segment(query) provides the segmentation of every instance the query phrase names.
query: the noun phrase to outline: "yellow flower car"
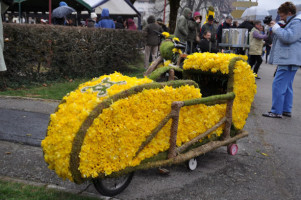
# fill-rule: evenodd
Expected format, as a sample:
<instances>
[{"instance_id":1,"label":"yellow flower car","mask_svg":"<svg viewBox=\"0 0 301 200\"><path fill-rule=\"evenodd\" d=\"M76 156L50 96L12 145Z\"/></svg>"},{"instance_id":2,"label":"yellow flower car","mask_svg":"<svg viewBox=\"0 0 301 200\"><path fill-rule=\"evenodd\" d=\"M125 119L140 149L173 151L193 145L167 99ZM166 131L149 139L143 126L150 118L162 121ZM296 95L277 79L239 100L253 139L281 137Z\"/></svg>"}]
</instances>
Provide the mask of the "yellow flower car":
<instances>
[{"instance_id":1,"label":"yellow flower car","mask_svg":"<svg viewBox=\"0 0 301 200\"><path fill-rule=\"evenodd\" d=\"M128 77L116 72L109 75L105 75L82 84L74 91L65 96L54 114L51 115L46 138L42 142L42 146L45 160L48 164L50 169L54 170L62 179L66 178L77 183L81 183L86 180L91 179L97 180L104 177L129 173L137 169L156 167L174 162L167 153L171 148L171 140L174 120L177 119L174 151L179 157L178 163L188 157L181 151L182 147L195 140L194 144L206 144L221 137L226 126L224 122L227 109L227 102L235 97L232 110L233 114L232 123L236 130L242 130L246 122L256 90L254 75L249 65L244 61L244 57L238 59L233 62L233 69L229 67L232 61L238 55L230 54L221 54L197 53L189 56L184 63L184 72L191 70L229 75L233 73L233 83L231 91L215 98L214 103L210 103L212 97L202 98L202 92L196 82L189 80L182 80L163 83L158 83L147 77L142 78ZM173 102L180 102L181 108L176 119L172 108ZM116 191L106 190L95 188L103 194L108 195L115 195ZM127 186L121 186L116 192L121 192ZM200 139L196 138L203 133L207 134ZM220 123L212 132L211 128ZM233 142L230 137L227 144Z\"/></svg>"}]
</instances>

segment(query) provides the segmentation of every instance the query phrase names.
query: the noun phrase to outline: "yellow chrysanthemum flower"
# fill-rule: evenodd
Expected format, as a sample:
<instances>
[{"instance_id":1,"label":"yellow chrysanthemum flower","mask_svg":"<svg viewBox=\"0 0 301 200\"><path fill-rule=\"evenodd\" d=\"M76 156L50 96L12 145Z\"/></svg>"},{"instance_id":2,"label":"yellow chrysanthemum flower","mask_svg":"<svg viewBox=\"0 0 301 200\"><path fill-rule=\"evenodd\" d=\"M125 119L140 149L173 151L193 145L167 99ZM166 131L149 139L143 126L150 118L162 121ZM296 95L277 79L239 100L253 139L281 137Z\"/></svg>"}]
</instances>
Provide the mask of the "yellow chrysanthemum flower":
<instances>
[{"instance_id":1,"label":"yellow chrysanthemum flower","mask_svg":"<svg viewBox=\"0 0 301 200\"><path fill-rule=\"evenodd\" d=\"M170 37L170 34L167 32L163 32L162 35L166 38Z\"/></svg>"},{"instance_id":2,"label":"yellow chrysanthemum flower","mask_svg":"<svg viewBox=\"0 0 301 200\"><path fill-rule=\"evenodd\" d=\"M171 60L168 60L164 62L164 66L169 66L169 65L171 62Z\"/></svg>"},{"instance_id":3,"label":"yellow chrysanthemum flower","mask_svg":"<svg viewBox=\"0 0 301 200\"><path fill-rule=\"evenodd\" d=\"M181 49L174 48L171 50L175 53L183 54L181 50Z\"/></svg>"},{"instance_id":4,"label":"yellow chrysanthemum flower","mask_svg":"<svg viewBox=\"0 0 301 200\"><path fill-rule=\"evenodd\" d=\"M180 42L179 38L175 37L174 36L173 41L177 41Z\"/></svg>"}]
</instances>

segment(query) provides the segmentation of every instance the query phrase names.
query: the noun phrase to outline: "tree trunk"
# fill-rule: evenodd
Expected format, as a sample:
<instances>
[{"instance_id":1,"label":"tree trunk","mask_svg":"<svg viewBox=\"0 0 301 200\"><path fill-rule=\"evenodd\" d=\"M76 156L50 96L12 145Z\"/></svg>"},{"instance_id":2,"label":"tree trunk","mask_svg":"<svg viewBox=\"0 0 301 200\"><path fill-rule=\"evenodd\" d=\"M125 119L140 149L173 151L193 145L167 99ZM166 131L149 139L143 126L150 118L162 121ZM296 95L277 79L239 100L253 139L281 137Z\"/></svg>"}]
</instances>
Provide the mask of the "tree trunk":
<instances>
[{"instance_id":1,"label":"tree trunk","mask_svg":"<svg viewBox=\"0 0 301 200\"><path fill-rule=\"evenodd\" d=\"M180 0L169 0L170 8L169 25L169 27L170 33L174 33L176 25L178 10L180 6Z\"/></svg>"}]
</instances>

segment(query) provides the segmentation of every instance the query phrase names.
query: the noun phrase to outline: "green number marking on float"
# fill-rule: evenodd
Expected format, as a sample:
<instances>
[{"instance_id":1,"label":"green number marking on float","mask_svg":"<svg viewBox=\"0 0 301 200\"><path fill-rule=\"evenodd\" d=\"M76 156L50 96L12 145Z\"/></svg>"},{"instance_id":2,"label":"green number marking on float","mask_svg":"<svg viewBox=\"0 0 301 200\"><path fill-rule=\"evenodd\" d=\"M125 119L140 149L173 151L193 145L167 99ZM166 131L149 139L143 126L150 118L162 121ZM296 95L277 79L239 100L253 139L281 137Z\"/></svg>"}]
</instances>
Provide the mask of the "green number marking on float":
<instances>
[{"instance_id":1,"label":"green number marking on float","mask_svg":"<svg viewBox=\"0 0 301 200\"><path fill-rule=\"evenodd\" d=\"M87 92L90 88L92 91L93 92L98 92L97 96L100 97L108 96L107 95L107 89L109 89L112 85L117 84L119 85L126 84L126 81L114 82L110 81L110 78L106 78L104 79L98 84L94 86L88 86L81 89L81 92Z\"/></svg>"}]
</instances>

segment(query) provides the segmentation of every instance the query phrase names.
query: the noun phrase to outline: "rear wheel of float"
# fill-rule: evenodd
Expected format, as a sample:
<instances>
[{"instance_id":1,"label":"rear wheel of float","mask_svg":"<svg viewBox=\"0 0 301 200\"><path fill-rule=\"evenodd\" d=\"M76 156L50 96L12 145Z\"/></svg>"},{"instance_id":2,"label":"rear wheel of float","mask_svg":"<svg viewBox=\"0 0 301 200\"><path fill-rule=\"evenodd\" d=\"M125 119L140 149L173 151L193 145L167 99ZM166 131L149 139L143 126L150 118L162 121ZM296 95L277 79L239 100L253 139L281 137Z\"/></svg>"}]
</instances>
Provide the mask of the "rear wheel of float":
<instances>
[{"instance_id":1,"label":"rear wheel of float","mask_svg":"<svg viewBox=\"0 0 301 200\"><path fill-rule=\"evenodd\" d=\"M134 173L134 172L115 178L99 178L93 179L93 183L96 190L101 194L105 196L109 196L111 197L121 193L124 189L125 190L130 183L133 177Z\"/></svg>"},{"instance_id":2,"label":"rear wheel of float","mask_svg":"<svg viewBox=\"0 0 301 200\"><path fill-rule=\"evenodd\" d=\"M230 144L227 146L227 150L228 154L233 155L233 156L237 154L238 150L238 145L236 144Z\"/></svg>"}]
</instances>

